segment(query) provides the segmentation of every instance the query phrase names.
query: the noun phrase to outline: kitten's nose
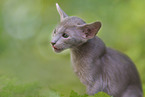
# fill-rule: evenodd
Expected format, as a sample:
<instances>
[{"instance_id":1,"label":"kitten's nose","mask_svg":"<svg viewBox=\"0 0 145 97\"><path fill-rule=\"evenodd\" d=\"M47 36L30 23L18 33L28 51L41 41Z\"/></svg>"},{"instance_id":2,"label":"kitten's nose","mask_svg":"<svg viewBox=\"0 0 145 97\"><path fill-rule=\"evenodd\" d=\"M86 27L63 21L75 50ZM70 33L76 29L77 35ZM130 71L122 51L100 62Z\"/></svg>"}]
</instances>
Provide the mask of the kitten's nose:
<instances>
[{"instance_id":1,"label":"kitten's nose","mask_svg":"<svg viewBox=\"0 0 145 97\"><path fill-rule=\"evenodd\" d=\"M54 46L56 43L55 42L51 42L52 45Z\"/></svg>"}]
</instances>

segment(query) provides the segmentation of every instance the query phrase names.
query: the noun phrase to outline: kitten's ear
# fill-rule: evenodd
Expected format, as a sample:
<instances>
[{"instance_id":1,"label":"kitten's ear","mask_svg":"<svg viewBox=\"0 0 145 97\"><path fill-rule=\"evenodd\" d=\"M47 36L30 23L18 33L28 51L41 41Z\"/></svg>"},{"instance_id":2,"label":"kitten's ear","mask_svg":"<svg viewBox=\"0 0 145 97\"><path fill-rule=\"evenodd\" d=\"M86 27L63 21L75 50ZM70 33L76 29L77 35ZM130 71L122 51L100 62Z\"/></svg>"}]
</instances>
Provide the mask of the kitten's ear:
<instances>
[{"instance_id":1,"label":"kitten's ear","mask_svg":"<svg viewBox=\"0 0 145 97\"><path fill-rule=\"evenodd\" d=\"M61 21L66 17L68 17L68 15L62 10L58 4L59 3L56 3L56 7L58 12L60 16L60 21Z\"/></svg>"},{"instance_id":2,"label":"kitten's ear","mask_svg":"<svg viewBox=\"0 0 145 97\"><path fill-rule=\"evenodd\" d=\"M83 36L83 38L91 39L92 38L95 36L101 27L101 22L93 22L95 23L81 25L78 25L77 28L82 30Z\"/></svg>"}]
</instances>

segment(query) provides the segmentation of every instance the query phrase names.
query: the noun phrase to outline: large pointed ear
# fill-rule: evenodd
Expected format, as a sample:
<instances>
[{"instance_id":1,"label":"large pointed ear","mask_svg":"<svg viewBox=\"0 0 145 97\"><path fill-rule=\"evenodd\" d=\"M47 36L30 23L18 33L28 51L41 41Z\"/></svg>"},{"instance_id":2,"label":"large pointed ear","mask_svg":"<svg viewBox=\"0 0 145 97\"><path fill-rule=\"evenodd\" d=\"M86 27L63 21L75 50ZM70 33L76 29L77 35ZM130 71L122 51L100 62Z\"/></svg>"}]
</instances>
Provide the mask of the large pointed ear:
<instances>
[{"instance_id":1,"label":"large pointed ear","mask_svg":"<svg viewBox=\"0 0 145 97\"><path fill-rule=\"evenodd\" d=\"M62 10L58 4L59 3L56 3L56 7L58 12L60 16L60 21L61 21L66 17L68 17L68 15Z\"/></svg>"},{"instance_id":2,"label":"large pointed ear","mask_svg":"<svg viewBox=\"0 0 145 97\"><path fill-rule=\"evenodd\" d=\"M78 25L77 27L78 29L82 30L82 32L83 38L90 39L94 37L98 32L101 27L101 22L95 22L90 24Z\"/></svg>"}]
</instances>

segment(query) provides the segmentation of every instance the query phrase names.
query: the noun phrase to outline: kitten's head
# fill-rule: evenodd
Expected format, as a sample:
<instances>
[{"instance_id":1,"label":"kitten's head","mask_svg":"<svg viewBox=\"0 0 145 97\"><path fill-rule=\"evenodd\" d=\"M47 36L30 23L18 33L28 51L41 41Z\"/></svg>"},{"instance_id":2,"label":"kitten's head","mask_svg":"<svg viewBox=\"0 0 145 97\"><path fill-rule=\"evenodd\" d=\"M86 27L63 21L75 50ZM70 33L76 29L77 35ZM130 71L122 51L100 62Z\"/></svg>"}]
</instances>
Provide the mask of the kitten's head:
<instances>
[{"instance_id":1,"label":"kitten's head","mask_svg":"<svg viewBox=\"0 0 145 97\"><path fill-rule=\"evenodd\" d=\"M83 20L77 17L71 16L69 16L65 13L64 12L59 6L60 5L56 4L57 9L60 15L60 22L58 26L54 29L51 43L54 50L54 51L58 53L59 52L63 51L64 49L71 48L75 48L79 46L88 41L88 40L93 38L97 33L101 26L101 23L99 22L95 22L90 24L86 24Z\"/></svg>"}]
</instances>

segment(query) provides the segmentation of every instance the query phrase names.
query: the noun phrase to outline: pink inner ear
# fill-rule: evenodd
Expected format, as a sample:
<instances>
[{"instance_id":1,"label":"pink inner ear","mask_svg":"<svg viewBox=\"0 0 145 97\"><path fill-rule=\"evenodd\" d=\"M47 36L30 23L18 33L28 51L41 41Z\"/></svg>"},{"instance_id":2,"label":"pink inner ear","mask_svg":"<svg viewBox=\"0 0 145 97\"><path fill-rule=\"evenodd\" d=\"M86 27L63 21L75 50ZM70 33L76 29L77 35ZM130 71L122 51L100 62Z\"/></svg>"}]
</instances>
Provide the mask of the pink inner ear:
<instances>
[{"instance_id":1,"label":"pink inner ear","mask_svg":"<svg viewBox=\"0 0 145 97\"><path fill-rule=\"evenodd\" d=\"M85 34L87 38L91 33L91 29L87 28L86 29Z\"/></svg>"},{"instance_id":2,"label":"pink inner ear","mask_svg":"<svg viewBox=\"0 0 145 97\"><path fill-rule=\"evenodd\" d=\"M87 32L90 33L91 31L91 29L87 28Z\"/></svg>"},{"instance_id":3,"label":"pink inner ear","mask_svg":"<svg viewBox=\"0 0 145 97\"><path fill-rule=\"evenodd\" d=\"M77 27L82 30L83 34L82 36L85 38L90 39L94 37L97 33L101 26L101 23L100 22L97 22L89 24L85 24Z\"/></svg>"},{"instance_id":4,"label":"pink inner ear","mask_svg":"<svg viewBox=\"0 0 145 97\"><path fill-rule=\"evenodd\" d=\"M85 38L90 38L94 37L95 33L93 32L96 30L92 29L86 27L84 31L82 32L85 34Z\"/></svg>"}]
</instances>

